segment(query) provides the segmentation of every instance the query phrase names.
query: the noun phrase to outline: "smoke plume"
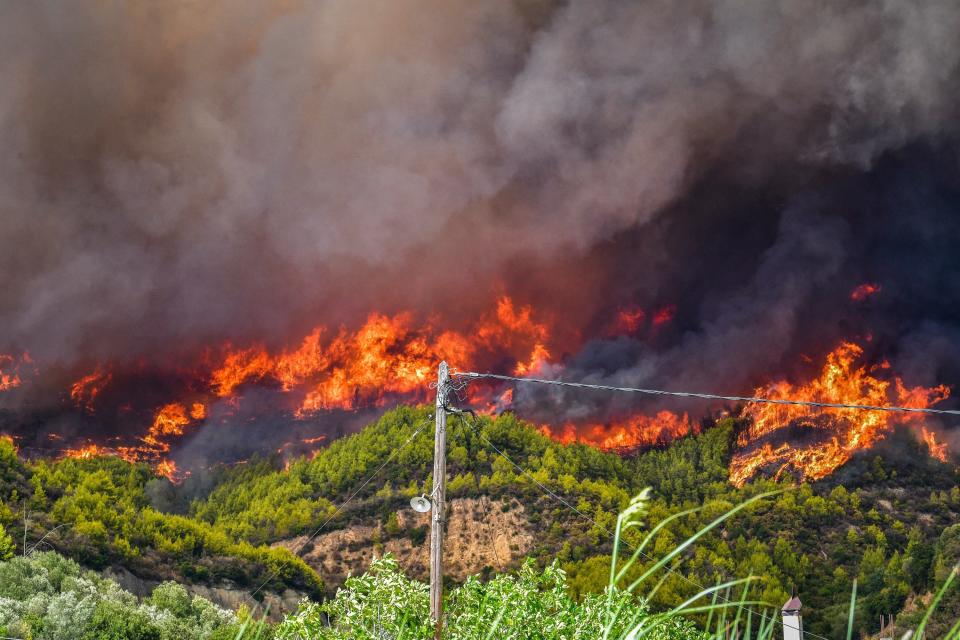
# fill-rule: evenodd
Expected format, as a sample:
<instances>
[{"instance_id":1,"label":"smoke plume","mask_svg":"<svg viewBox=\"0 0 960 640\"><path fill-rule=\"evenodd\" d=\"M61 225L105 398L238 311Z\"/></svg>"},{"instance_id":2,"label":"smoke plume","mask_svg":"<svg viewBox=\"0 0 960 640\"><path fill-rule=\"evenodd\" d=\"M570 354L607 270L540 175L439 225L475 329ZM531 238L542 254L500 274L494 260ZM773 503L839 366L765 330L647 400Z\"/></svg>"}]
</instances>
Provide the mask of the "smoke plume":
<instances>
[{"instance_id":1,"label":"smoke plume","mask_svg":"<svg viewBox=\"0 0 960 640\"><path fill-rule=\"evenodd\" d=\"M103 361L170 362L224 341L288 345L318 324L357 324L371 311L414 310L455 327L483 312L504 289L551 317L561 334L580 337L563 357L566 376L608 382L739 392L765 374L790 372L798 356L845 334L870 335L874 346L920 383L960 381L955 358L960 325L956 251L960 230L957 165L960 5L949 0L812 3L800 1L418 0L129 3L68 3L39 0L0 7L0 352L28 352L41 371ZM602 328L614 311L628 304L676 307L676 320L651 339L604 339ZM623 401L529 392L516 400L532 412L617 413ZM883 284L882 296L851 309L848 292L866 279Z\"/></svg>"}]
</instances>

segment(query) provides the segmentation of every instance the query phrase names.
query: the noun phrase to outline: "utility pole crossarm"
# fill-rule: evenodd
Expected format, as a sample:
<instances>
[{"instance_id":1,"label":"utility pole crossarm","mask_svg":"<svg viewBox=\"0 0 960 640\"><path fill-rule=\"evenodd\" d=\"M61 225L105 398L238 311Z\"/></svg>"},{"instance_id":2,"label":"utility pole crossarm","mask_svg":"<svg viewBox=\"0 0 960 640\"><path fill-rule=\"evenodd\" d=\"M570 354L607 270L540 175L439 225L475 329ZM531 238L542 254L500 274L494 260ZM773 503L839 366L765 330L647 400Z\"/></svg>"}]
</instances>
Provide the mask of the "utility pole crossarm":
<instances>
[{"instance_id":1,"label":"utility pole crossarm","mask_svg":"<svg viewBox=\"0 0 960 640\"><path fill-rule=\"evenodd\" d=\"M445 507L446 461L446 398L450 381L448 364L444 361L440 363L438 373L435 418L435 440L432 499L430 561L430 614L435 626L435 639L440 640L443 622L442 617L443 574L442 559Z\"/></svg>"}]
</instances>

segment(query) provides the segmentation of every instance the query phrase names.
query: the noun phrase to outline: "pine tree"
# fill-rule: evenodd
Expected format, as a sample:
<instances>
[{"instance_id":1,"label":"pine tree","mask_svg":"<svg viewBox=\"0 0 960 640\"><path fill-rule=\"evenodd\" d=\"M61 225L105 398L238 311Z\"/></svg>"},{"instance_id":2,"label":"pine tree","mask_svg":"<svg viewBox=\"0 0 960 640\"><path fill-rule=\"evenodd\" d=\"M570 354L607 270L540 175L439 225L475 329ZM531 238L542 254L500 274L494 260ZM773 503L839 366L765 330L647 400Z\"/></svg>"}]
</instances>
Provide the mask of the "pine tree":
<instances>
[{"instance_id":1,"label":"pine tree","mask_svg":"<svg viewBox=\"0 0 960 640\"><path fill-rule=\"evenodd\" d=\"M0 560L8 560L14 556L16 549L13 539L6 531L2 525L0 525Z\"/></svg>"}]
</instances>

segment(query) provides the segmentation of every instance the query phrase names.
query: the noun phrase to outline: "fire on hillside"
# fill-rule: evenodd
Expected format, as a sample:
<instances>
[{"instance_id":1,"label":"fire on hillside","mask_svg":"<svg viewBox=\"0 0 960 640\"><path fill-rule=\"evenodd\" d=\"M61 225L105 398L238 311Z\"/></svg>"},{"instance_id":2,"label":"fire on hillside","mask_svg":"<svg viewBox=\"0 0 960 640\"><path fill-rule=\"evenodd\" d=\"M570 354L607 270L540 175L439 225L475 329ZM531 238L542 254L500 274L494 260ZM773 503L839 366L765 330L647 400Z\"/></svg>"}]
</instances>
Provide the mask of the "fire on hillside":
<instances>
[{"instance_id":1,"label":"fire on hillside","mask_svg":"<svg viewBox=\"0 0 960 640\"><path fill-rule=\"evenodd\" d=\"M132 373L110 363L99 363L75 378L64 397L71 410L91 418L127 413L126 428L109 438L83 432L69 446L57 450L63 455L84 458L103 454L152 463L158 472L175 481L191 471L178 468L172 452L204 428L244 420L262 420L266 413L283 415L288 423L314 424L329 414L380 408L394 403L426 401L437 363L443 358L463 369L505 369L518 376L543 375L545 370L562 373L562 363L553 353L582 345L555 345L551 323L539 317L532 308L501 295L493 309L462 331L440 329L436 320L417 325L413 313L373 314L357 329L316 327L295 347L273 351L262 345L226 345L205 351L169 382L164 396L151 396L157 406L139 405L123 395ZM731 482L740 485L759 472L780 473L787 469L811 481L827 476L861 450L883 438L897 421L911 425L934 456L946 461L948 449L920 414L899 414L749 403L737 409L748 426L739 434L731 467ZM804 384L781 380L763 384L754 391L755 396L834 403L929 407L950 395L947 386L907 387L885 361L868 367L861 345L845 341L827 354L820 373ZM621 453L664 444L702 429L687 413L640 407L606 419L568 418L540 426L541 432L563 443L580 442ZM666 306L648 311L635 307L620 309L604 331L606 336L654 334L675 317L675 307ZM516 408L513 389L479 385L466 389L466 401L489 414ZM20 372L32 361L26 356L1 358L3 389L29 384L32 378ZM327 439L327 433L310 432L283 442L277 451L302 454ZM59 434L50 444L61 444Z\"/></svg>"}]
</instances>

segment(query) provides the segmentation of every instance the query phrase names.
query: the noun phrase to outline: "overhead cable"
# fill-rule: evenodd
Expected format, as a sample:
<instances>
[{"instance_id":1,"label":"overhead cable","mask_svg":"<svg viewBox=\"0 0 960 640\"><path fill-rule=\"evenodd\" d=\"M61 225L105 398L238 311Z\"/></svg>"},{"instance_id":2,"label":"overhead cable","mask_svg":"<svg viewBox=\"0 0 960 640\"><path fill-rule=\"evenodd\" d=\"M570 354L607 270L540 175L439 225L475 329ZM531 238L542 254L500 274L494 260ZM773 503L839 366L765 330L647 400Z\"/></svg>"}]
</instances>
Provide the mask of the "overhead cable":
<instances>
[{"instance_id":1,"label":"overhead cable","mask_svg":"<svg viewBox=\"0 0 960 640\"><path fill-rule=\"evenodd\" d=\"M477 379L491 379L496 380L608 391L638 393L647 395L692 398L736 402L759 403L840 409L913 413L960 416L960 410L955 410L894 406L889 406L837 403L758 397L722 395L718 394L654 389L624 387L557 380L520 377L489 373L465 372L453 372L450 377Z\"/></svg>"}]
</instances>

